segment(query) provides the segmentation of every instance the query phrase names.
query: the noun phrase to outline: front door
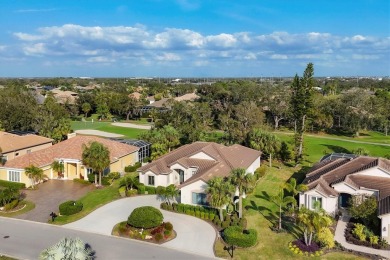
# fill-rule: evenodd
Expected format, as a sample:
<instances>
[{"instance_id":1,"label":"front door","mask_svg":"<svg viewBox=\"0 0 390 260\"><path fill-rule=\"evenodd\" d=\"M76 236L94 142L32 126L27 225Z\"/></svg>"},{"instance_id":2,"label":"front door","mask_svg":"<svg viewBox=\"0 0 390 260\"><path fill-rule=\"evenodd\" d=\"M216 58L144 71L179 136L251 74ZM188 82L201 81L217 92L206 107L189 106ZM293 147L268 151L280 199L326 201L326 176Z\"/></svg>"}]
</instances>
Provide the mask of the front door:
<instances>
[{"instance_id":1,"label":"front door","mask_svg":"<svg viewBox=\"0 0 390 260\"><path fill-rule=\"evenodd\" d=\"M348 202L351 197L351 195L346 193L341 193L339 197L339 207L342 208L347 208L349 206L348 203Z\"/></svg>"}]
</instances>

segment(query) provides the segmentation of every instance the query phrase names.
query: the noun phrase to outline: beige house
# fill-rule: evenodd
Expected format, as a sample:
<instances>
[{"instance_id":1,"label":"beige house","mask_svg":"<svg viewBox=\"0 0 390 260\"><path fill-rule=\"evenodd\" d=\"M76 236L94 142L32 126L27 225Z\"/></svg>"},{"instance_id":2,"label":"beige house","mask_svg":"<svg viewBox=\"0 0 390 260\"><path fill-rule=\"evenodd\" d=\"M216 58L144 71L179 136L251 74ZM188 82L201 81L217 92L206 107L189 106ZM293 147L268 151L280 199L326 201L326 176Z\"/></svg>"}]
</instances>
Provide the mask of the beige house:
<instances>
[{"instance_id":1,"label":"beige house","mask_svg":"<svg viewBox=\"0 0 390 260\"><path fill-rule=\"evenodd\" d=\"M260 166L260 158L261 152L239 145L226 146L211 142L196 142L191 144L185 145L165 155L153 162L138 169L139 173L139 181L148 186L167 186L171 184L177 185L181 192L181 203L197 205L202 205L206 204L206 197L205 190L207 187L207 181L217 176L223 177L227 177L234 168L245 168L247 173L253 174L256 169Z\"/></svg>"},{"instance_id":2,"label":"beige house","mask_svg":"<svg viewBox=\"0 0 390 260\"><path fill-rule=\"evenodd\" d=\"M359 195L363 197L370 196L376 196L378 200L378 216L381 220L382 229L382 237L390 242L390 160L365 156L341 155L336 154L326 158L312 167L312 168L307 174L303 183L309 187L308 191L304 192L299 195L299 204L313 210L316 202L327 212L333 215L341 208L346 208L348 205L348 199L354 195Z\"/></svg>"},{"instance_id":3,"label":"beige house","mask_svg":"<svg viewBox=\"0 0 390 260\"><path fill-rule=\"evenodd\" d=\"M27 134L19 135L0 131L0 150L1 158L0 165L4 163L9 160L11 160L24 155L40 150L47 148L51 146L53 141L52 139L32 134Z\"/></svg>"},{"instance_id":4,"label":"beige house","mask_svg":"<svg viewBox=\"0 0 390 260\"><path fill-rule=\"evenodd\" d=\"M139 148L137 147L98 137L88 136L76 136L69 139L42 150L29 153L12 160L8 160L3 166L0 166L0 179L17 182L24 182L27 186L31 185L30 181L26 176L24 172L24 168L33 165L43 169L45 175L50 179L57 179L59 178L71 180L76 178L87 179L87 174L91 173L93 170L83 165L82 158L83 145L87 145L94 141L101 143L109 149L110 155L110 165L108 170L111 172L124 172L124 167L133 164L138 161L138 152ZM58 161L64 164L64 171L60 177L52 168L51 165L54 161Z\"/></svg>"}]
</instances>

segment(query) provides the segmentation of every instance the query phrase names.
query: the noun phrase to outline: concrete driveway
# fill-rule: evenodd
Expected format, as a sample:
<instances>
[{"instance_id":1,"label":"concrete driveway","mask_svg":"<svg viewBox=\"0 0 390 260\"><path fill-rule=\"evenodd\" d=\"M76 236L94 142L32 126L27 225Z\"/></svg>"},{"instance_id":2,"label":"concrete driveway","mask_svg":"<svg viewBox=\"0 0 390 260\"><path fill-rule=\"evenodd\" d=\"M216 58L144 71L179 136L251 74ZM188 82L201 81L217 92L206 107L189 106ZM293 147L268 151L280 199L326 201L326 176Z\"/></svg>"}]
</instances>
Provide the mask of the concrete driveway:
<instances>
[{"instance_id":1,"label":"concrete driveway","mask_svg":"<svg viewBox=\"0 0 390 260\"><path fill-rule=\"evenodd\" d=\"M163 246L169 248L177 249L182 251L186 251L210 257L214 257L213 247L216 236L216 233L213 227L204 221L194 217L162 210L161 210L164 216L164 221L168 221L172 223L177 234L176 238L162 245ZM159 208L160 202L155 195L149 195L147 196L141 196L125 198L112 202L101 207L82 219L63 226L69 228L96 233L111 235L112 229L117 223L127 220L128 217L135 208L142 206L152 206Z\"/></svg>"},{"instance_id":2,"label":"concrete driveway","mask_svg":"<svg viewBox=\"0 0 390 260\"><path fill-rule=\"evenodd\" d=\"M94 189L94 185L86 185L78 183L68 180L49 180L38 185L38 190L22 190L26 195L26 200L32 201L35 205L34 209L24 214L16 216L16 218L34 221L39 222L47 222L50 218L49 214L52 212L59 212L59 205L63 202L70 200L77 200L88 192Z\"/></svg>"}]
</instances>

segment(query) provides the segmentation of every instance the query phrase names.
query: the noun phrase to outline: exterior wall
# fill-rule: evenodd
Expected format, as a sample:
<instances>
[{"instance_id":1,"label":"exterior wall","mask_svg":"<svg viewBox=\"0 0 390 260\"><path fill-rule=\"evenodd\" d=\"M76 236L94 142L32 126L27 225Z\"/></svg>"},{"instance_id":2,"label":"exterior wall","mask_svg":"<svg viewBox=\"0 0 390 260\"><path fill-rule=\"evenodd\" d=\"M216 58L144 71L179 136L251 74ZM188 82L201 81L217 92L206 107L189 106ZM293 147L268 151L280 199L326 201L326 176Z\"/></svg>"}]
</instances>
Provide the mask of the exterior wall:
<instances>
[{"instance_id":1,"label":"exterior wall","mask_svg":"<svg viewBox=\"0 0 390 260\"><path fill-rule=\"evenodd\" d=\"M6 156L8 161L20 156L23 155L27 154L27 151L33 152L47 148L53 145L51 144L53 143L45 143L47 144L43 144L31 147L25 148L18 150L10 152L4 153L3 152L3 156ZM17 154L19 155L16 155Z\"/></svg>"},{"instance_id":2,"label":"exterior wall","mask_svg":"<svg viewBox=\"0 0 390 260\"><path fill-rule=\"evenodd\" d=\"M199 153L192 155L194 156L192 156L188 158L200 159L211 160L216 161L213 158L206 154L202 152L199 152Z\"/></svg>"},{"instance_id":3,"label":"exterior wall","mask_svg":"<svg viewBox=\"0 0 390 260\"><path fill-rule=\"evenodd\" d=\"M178 169L185 171L184 172L184 182L188 180L191 176L192 178L194 168L189 168L187 169L182 166L183 165L177 164L175 164L170 167L170 168L173 172L169 183L168 185L170 184L174 184L179 185L180 183L180 179L179 174L175 171L173 170Z\"/></svg>"},{"instance_id":4,"label":"exterior wall","mask_svg":"<svg viewBox=\"0 0 390 260\"><path fill-rule=\"evenodd\" d=\"M253 174L256 169L260 167L261 162L260 161L260 157L258 157L246 170L246 172L251 173Z\"/></svg>"},{"instance_id":5,"label":"exterior wall","mask_svg":"<svg viewBox=\"0 0 390 260\"><path fill-rule=\"evenodd\" d=\"M65 161L65 175L67 179L72 180L76 178L78 178L77 172L77 168L75 163L66 163Z\"/></svg>"},{"instance_id":6,"label":"exterior wall","mask_svg":"<svg viewBox=\"0 0 390 260\"><path fill-rule=\"evenodd\" d=\"M204 193L206 188L207 188L207 184L203 181L201 180L199 180L186 186L181 188L180 190L181 192L181 203L194 205L196 205L192 203L192 192L203 193Z\"/></svg>"},{"instance_id":7,"label":"exterior wall","mask_svg":"<svg viewBox=\"0 0 390 260\"><path fill-rule=\"evenodd\" d=\"M364 175L380 177L390 178L390 174L378 168L372 168L370 169L356 173L356 175Z\"/></svg>"},{"instance_id":8,"label":"exterior wall","mask_svg":"<svg viewBox=\"0 0 390 260\"><path fill-rule=\"evenodd\" d=\"M390 242L390 214L386 214L378 217L381 218L381 234L382 238L383 238L388 242Z\"/></svg>"},{"instance_id":9,"label":"exterior wall","mask_svg":"<svg viewBox=\"0 0 390 260\"><path fill-rule=\"evenodd\" d=\"M169 185L168 180L169 182L169 175L165 175L161 174L162 175L157 175L150 171L149 171L144 174L143 173L139 173L139 179L140 183L142 183L146 186L152 186L156 187L159 186L163 186L165 187ZM148 181L149 177L150 176L154 176L154 185L149 185Z\"/></svg>"},{"instance_id":10,"label":"exterior wall","mask_svg":"<svg viewBox=\"0 0 390 260\"><path fill-rule=\"evenodd\" d=\"M319 193L315 190L310 190L300 195L299 196L299 207L304 206L307 208L312 209L311 206L311 198L314 197L321 198L322 200L322 208L328 213L332 215L334 215L336 211L338 208L338 197L327 197Z\"/></svg>"},{"instance_id":11,"label":"exterior wall","mask_svg":"<svg viewBox=\"0 0 390 260\"><path fill-rule=\"evenodd\" d=\"M138 151L135 152L131 154L129 154L118 159L119 160L115 162L110 165L110 172L118 172L122 173L124 172L124 168L129 165L134 165L138 160Z\"/></svg>"}]
</instances>

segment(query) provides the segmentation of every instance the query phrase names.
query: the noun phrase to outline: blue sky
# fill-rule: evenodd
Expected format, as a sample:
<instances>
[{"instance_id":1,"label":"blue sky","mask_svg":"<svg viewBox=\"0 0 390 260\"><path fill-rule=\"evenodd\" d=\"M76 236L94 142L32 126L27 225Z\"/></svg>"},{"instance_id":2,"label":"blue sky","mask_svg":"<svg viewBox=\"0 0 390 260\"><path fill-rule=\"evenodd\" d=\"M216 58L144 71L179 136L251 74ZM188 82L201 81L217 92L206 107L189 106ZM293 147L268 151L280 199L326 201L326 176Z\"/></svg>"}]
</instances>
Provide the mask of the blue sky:
<instances>
[{"instance_id":1,"label":"blue sky","mask_svg":"<svg viewBox=\"0 0 390 260\"><path fill-rule=\"evenodd\" d=\"M144 76L153 77L236 77L291 76L302 73L307 63L314 62L316 76L390 76L390 0L248 0L244 1L230 0L105 0L61 0L0 0L0 77L50 77L59 76L124 77Z\"/></svg>"}]
</instances>

